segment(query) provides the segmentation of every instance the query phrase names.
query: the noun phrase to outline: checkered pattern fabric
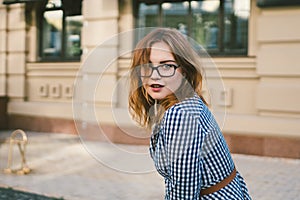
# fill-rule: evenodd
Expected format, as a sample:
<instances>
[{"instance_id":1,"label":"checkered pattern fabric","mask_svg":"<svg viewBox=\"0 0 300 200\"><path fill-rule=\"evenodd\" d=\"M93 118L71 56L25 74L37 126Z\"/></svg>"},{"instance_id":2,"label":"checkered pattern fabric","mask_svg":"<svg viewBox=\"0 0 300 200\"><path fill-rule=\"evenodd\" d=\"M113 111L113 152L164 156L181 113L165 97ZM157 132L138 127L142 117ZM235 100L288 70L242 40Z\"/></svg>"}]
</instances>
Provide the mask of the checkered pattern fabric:
<instances>
[{"instance_id":1,"label":"checkered pattern fabric","mask_svg":"<svg viewBox=\"0 0 300 200\"><path fill-rule=\"evenodd\" d=\"M237 172L236 178L226 186L220 190L211 194L205 195L200 197L200 190L214 185L226 178L231 173L234 168L234 164L227 145L219 127L213 116L209 110L199 97L196 95L193 97L185 100L173 106L166 111L161 122L154 127L150 142L150 154L154 162L157 171L164 177L166 189L165 200L188 200L211 199L234 200L251 199L242 176Z\"/></svg>"}]
</instances>

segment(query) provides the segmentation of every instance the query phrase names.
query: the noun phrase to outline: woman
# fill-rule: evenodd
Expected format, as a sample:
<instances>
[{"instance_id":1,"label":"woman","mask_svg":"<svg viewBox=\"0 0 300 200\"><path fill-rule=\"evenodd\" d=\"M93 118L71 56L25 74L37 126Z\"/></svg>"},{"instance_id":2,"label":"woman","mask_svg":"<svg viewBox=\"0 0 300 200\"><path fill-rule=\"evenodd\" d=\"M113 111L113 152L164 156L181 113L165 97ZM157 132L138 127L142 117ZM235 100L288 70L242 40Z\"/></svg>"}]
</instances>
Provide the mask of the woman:
<instances>
[{"instance_id":1,"label":"woman","mask_svg":"<svg viewBox=\"0 0 300 200\"><path fill-rule=\"evenodd\" d=\"M131 67L131 87L129 99L129 108L134 119L142 126L146 128L153 128L150 143L150 153L158 172L164 177L166 189L165 199L179 200L186 199L232 199L236 200L243 199L251 199L243 179L237 171L224 138L215 120L201 95L202 75L198 56L184 36L176 30L165 28L158 28L148 34L138 43L134 52Z\"/></svg>"}]
</instances>

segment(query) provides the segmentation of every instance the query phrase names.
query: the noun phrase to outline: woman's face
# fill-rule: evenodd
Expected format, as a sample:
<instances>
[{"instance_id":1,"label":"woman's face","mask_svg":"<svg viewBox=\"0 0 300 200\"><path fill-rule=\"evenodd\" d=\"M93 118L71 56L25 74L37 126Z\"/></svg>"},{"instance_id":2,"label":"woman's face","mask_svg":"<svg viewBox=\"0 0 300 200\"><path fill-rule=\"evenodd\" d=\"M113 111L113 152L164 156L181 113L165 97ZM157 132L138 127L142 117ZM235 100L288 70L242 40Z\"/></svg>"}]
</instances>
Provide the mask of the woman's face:
<instances>
[{"instance_id":1,"label":"woman's face","mask_svg":"<svg viewBox=\"0 0 300 200\"><path fill-rule=\"evenodd\" d=\"M142 77L143 86L147 93L154 99L160 100L173 93L180 87L182 80L182 75L181 68L176 68L174 75L167 77L163 77L159 74L157 70L153 70L150 77ZM162 42L157 42L152 45L150 55L150 62L154 68L163 64L172 64L178 66L171 52L170 47L166 44ZM167 70L167 68L162 66L159 70L162 70L159 72L163 72L163 70ZM146 69L142 67L141 70L141 74Z\"/></svg>"}]
</instances>

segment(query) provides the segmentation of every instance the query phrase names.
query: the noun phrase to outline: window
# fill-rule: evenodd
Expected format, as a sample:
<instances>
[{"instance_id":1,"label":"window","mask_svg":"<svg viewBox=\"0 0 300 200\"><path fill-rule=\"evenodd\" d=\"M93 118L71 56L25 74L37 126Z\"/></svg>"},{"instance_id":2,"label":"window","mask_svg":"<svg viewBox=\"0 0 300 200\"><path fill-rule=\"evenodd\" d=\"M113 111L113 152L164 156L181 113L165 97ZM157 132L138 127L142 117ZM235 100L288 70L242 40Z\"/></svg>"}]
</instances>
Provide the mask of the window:
<instances>
[{"instance_id":1,"label":"window","mask_svg":"<svg viewBox=\"0 0 300 200\"><path fill-rule=\"evenodd\" d=\"M250 12L250 0L211 0L189 1L185 1L171 0L167 1L149 0L137 0L136 15L136 25L138 28L147 27L170 27L175 28L192 38L206 49L211 55L246 55L248 46L248 20ZM144 33L138 37L142 37Z\"/></svg>"},{"instance_id":2,"label":"window","mask_svg":"<svg viewBox=\"0 0 300 200\"><path fill-rule=\"evenodd\" d=\"M42 13L40 41L40 57L41 61L72 61L80 59L81 51L81 35L82 21L83 21L81 13L81 0L48 0Z\"/></svg>"}]
</instances>

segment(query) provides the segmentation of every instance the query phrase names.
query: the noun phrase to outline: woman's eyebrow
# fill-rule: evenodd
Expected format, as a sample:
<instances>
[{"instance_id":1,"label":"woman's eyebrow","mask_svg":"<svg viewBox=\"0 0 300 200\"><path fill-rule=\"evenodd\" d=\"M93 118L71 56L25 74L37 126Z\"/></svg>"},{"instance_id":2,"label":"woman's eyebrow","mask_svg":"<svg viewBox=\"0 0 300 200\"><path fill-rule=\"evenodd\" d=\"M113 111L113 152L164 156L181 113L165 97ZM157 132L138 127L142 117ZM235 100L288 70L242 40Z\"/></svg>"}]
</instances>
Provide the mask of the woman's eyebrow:
<instances>
[{"instance_id":1,"label":"woman's eyebrow","mask_svg":"<svg viewBox=\"0 0 300 200\"><path fill-rule=\"evenodd\" d=\"M164 60L162 61L161 61L158 63L163 64L168 62L172 62L176 63L176 61L174 60Z\"/></svg>"}]
</instances>

